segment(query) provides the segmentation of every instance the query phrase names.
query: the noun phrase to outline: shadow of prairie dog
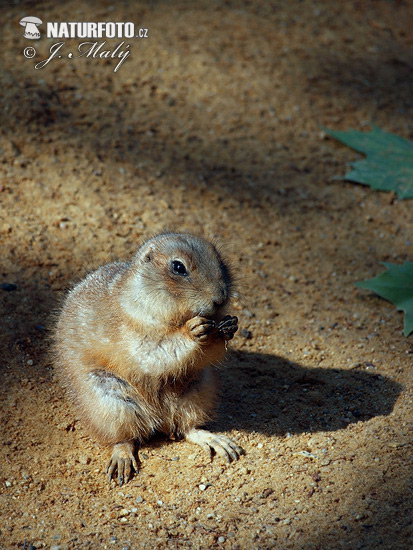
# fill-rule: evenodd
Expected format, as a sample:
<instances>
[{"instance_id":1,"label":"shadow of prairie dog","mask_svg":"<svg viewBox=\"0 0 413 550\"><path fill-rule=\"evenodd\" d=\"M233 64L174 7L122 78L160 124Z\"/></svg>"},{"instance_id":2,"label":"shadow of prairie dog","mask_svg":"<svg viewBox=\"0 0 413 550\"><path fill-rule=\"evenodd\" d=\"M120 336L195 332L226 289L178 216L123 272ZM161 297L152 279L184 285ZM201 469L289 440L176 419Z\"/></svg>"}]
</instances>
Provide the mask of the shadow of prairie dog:
<instances>
[{"instance_id":1,"label":"shadow of prairie dog","mask_svg":"<svg viewBox=\"0 0 413 550\"><path fill-rule=\"evenodd\" d=\"M59 316L54 335L54 363L58 376L78 406L82 418L99 441L113 448L107 472L109 480L117 473L119 485L129 480L133 469L140 469L134 447L156 431L182 436L229 460L235 460L244 451L224 435L215 434L198 428L212 416L216 399L216 376L212 366L224 357L227 340L231 339L237 330L237 318L224 314L232 291L232 278L228 267L215 247L206 240L189 234L165 233L151 238L140 247L130 263L117 262L103 266L89 275L68 294Z\"/></svg>"}]
</instances>

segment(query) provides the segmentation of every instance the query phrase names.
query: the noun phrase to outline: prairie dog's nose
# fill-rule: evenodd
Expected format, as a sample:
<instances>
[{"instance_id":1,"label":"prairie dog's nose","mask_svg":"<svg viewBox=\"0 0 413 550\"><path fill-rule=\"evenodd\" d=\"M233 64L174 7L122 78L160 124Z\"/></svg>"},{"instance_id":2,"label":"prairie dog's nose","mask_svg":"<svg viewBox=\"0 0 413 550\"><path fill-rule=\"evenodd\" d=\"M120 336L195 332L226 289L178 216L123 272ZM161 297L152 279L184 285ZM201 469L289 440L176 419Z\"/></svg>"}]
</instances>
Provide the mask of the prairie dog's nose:
<instances>
[{"instance_id":1,"label":"prairie dog's nose","mask_svg":"<svg viewBox=\"0 0 413 550\"><path fill-rule=\"evenodd\" d=\"M219 293L214 297L213 302L214 306L217 307L218 307L224 304L227 299L227 293L226 289L221 289Z\"/></svg>"}]
</instances>

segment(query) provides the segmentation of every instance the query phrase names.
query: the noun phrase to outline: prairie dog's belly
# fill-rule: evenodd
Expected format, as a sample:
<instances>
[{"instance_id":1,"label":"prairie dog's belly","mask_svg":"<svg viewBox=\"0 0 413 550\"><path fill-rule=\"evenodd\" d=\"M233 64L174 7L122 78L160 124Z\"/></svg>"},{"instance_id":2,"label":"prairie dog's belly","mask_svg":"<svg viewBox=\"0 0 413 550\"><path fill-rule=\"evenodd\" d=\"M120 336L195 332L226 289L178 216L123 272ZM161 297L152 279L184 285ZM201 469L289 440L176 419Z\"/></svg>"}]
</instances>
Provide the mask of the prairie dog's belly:
<instances>
[{"instance_id":1,"label":"prairie dog's belly","mask_svg":"<svg viewBox=\"0 0 413 550\"><path fill-rule=\"evenodd\" d=\"M195 359L198 355L195 343L183 334L178 332L153 340L149 335L137 337L128 327L119 327L115 334L107 334L104 329L90 331L90 335L82 334L81 341L74 339L73 348L91 366L89 370L101 368L108 370L127 380L138 380L143 377L151 377L155 380L164 379L171 375L177 375L195 363Z\"/></svg>"},{"instance_id":2,"label":"prairie dog's belly","mask_svg":"<svg viewBox=\"0 0 413 550\"><path fill-rule=\"evenodd\" d=\"M203 419L207 420L211 409L212 397L216 393L215 376L211 369L205 369L201 372L184 377L178 382L174 379L165 380L161 382L155 377L147 376L140 380L140 384L133 384L108 371L100 370L91 371L87 376L89 389L88 398L95 402L94 413L108 418L115 413L118 420L120 416L124 418L124 422L135 426L143 437L148 437L152 432L159 431L167 434L184 432L189 420L196 410ZM105 422L108 432L111 428L110 422Z\"/></svg>"},{"instance_id":3,"label":"prairie dog's belly","mask_svg":"<svg viewBox=\"0 0 413 550\"><path fill-rule=\"evenodd\" d=\"M130 359L131 364L140 370L143 374L157 377L161 376L164 377L175 372L179 372L183 368L187 366L188 359L196 347L196 343L180 332L176 332L156 338L156 334L138 337L125 326L120 332L118 345L122 346Z\"/></svg>"}]
</instances>

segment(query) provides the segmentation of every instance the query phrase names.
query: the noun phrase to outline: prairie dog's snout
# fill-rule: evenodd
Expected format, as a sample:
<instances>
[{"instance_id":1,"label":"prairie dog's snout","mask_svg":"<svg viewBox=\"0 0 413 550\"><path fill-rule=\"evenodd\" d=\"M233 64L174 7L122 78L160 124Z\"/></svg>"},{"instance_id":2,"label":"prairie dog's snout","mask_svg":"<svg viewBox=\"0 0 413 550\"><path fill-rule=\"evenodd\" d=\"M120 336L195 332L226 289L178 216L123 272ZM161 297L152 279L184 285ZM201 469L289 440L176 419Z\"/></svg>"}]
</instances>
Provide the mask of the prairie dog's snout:
<instances>
[{"instance_id":1,"label":"prairie dog's snout","mask_svg":"<svg viewBox=\"0 0 413 550\"><path fill-rule=\"evenodd\" d=\"M179 434L231 460L239 457L243 450L225 436L216 435L196 428L211 417L216 399L216 375L212 367L221 361L225 353L226 341L230 340L238 329L237 318L224 313L232 293L232 279L229 267L216 247L206 240L189 234L165 233L146 241L138 250L130 263L118 262L103 266L87 277L68 294L56 325L54 350L56 371L78 406L80 412L93 433L103 443L114 447L108 471L109 479L117 470L119 483L129 479L132 469L139 469L133 448L156 431Z\"/></svg>"}]
</instances>

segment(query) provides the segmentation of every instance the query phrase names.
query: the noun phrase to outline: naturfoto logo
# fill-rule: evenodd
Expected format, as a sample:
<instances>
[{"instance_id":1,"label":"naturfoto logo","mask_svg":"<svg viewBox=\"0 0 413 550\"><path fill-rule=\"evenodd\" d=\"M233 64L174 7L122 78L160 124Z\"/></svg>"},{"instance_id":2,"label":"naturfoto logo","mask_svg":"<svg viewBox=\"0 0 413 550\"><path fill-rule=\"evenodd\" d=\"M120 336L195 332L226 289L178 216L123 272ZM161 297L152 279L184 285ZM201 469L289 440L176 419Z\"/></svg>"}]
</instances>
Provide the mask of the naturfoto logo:
<instances>
[{"instance_id":1,"label":"naturfoto logo","mask_svg":"<svg viewBox=\"0 0 413 550\"><path fill-rule=\"evenodd\" d=\"M131 53L129 44L124 40L110 49L106 44L106 40L115 38L122 39L148 38L148 28L136 28L134 22L46 22L46 37L54 39L81 38L96 39L105 39L101 42L95 41L88 41L79 43L75 51L65 51L66 42L62 41L53 43L49 49L49 56L33 65L35 69L42 69L55 59L75 59L80 57L95 58L115 58L119 60L113 71L116 72ZM30 39L40 39L41 37L38 26L42 24L42 20L32 16L26 16L19 21L20 25L25 26L24 37ZM37 53L34 47L27 47L23 52L25 57L31 60Z\"/></svg>"},{"instance_id":2,"label":"naturfoto logo","mask_svg":"<svg viewBox=\"0 0 413 550\"><path fill-rule=\"evenodd\" d=\"M47 22L47 38L136 38L148 38L148 29L139 29L135 35L135 24L131 22L69 22L67 23Z\"/></svg>"},{"instance_id":3,"label":"naturfoto logo","mask_svg":"<svg viewBox=\"0 0 413 550\"><path fill-rule=\"evenodd\" d=\"M19 23L26 28L23 36L28 39L39 39L41 36L39 31L38 26L42 24L42 20L37 17L29 16L21 19Z\"/></svg>"}]
</instances>

